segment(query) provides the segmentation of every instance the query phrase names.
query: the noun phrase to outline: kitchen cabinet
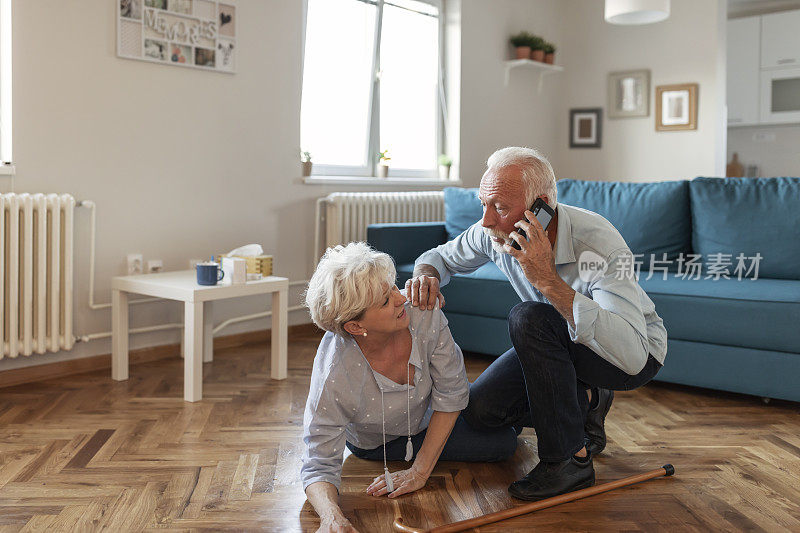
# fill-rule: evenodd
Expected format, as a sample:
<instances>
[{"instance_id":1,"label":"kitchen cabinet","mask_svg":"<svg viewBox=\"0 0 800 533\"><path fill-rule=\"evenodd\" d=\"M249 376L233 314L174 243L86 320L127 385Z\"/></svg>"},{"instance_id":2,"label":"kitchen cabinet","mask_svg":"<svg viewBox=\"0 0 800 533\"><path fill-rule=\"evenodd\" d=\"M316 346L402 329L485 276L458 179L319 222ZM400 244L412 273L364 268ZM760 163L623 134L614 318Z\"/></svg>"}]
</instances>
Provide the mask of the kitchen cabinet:
<instances>
[{"instance_id":1,"label":"kitchen cabinet","mask_svg":"<svg viewBox=\"0 0 800 533\"><path fill-rule=\"evenodd\" d=\"M727 24L728 31L727 38L727 90L728 124L732 126L757 124L759 120L759 44L761 17L756 16L729 20Z\"/></svg>"},{"instance_id":2,"label":"kitchen cabinet","mask_svg":"<svg viewBox=\"0 0 800 533\"><path fill-rule=\"evenodd\" d=\"M800 10L773 13L761 16L761 68L767 69L769 68L800 67Z\"/></svg>"},{"instance_id":3,"label":"kitchen cabinet","mask_svg":"<svg viewBox=\"0 0 800 533\"><path fill-rule=\"evenodd\" d=\"M757 16L732 19L727 22L727 72L726 76L728 119L729 127L769 124L800 123L800 9Z\"/></svg>"}]
</instances>

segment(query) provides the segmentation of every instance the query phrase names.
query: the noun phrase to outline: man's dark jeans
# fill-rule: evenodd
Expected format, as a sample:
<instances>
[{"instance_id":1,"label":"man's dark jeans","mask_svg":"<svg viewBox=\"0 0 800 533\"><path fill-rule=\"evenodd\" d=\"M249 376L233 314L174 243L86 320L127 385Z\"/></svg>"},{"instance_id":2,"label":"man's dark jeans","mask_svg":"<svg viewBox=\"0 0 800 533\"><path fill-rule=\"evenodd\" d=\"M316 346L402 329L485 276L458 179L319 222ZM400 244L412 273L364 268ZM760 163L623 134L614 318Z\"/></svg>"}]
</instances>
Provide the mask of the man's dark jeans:
<instances>
[{"instance_id":1,"label":"man's dark jeans","mask_svg":"<svg viewBox=\"0 0 800 533\"><path fill-rule=\"evenodd\" d=\"M476 429L465 422L461 414L457 419L446 443L438 460L445 461L484 462L504 461L513 455L517 446L517 433L510 427L487 430ZM407 437L399 437L386 443L386 453L388 461L400 461L404 459L406 451ZM379 461L383 461L383 445L373 449L361 449L346 441L346 445L357 458ZM425 439L427 428L411 437L415 457L421 448Z\"/></svg>"},{"instance_id":2,"label":"man's dark jeans","mask_svg":"<svg viewBox=\"0 0 800 533\"><path fill-rule=\"evenodd\" d=\"M614 390L631 390L648 383L663 366L650 354L643 369L636 375L630 375L607 361L586 346L572 342L569 336L567 322L552 305L535 302L522 302L513 308L509 315L509 331L514 347L493 362L471 386L469 404L463 415L467 422L477 428L488 429L511 425L533 427L537 433L539 458L543 461L554 462L567 460L584 446L584 423L589 407L586 390L596 387Z\"/></svg>"}]
</instances>

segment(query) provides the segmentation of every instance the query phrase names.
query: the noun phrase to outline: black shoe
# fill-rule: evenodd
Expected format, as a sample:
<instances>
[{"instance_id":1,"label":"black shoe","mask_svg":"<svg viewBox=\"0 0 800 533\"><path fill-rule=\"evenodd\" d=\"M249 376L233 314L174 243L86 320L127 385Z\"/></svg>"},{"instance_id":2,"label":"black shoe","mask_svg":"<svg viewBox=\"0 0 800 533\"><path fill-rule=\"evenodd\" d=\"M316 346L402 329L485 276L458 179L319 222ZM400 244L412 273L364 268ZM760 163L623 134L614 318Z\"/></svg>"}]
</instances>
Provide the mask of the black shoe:
<instances>
[{"instance_id":1,"label":"black shoe","mask_svg":"<svg viewBox=\"0 0 800 533\"><path fill-rule=\"evenodd\" d=\"M595 482L595 475L590 454L585 461L581 461L574 457L562 462L541 462L529 473L522 479L511 484L507 490L512 496L523 500L536 501L592 486Z\"/></svg>"},{"instance_id":2,"label":"black shoe","mask_svg":"<svg viewBox=\"0 0 800 533\"><path fill-rule=\"evenodd\" d=\"M614 391L600 388L597 388L593 390L593 395L597 394L597 403L595 407L589 410L587 416L584 427L586 436L588 440L587 450L594 456L602 452L606 445L606 434L604 428L604 422L612 403L614 396Z\"/></svg>"}]
</instances>

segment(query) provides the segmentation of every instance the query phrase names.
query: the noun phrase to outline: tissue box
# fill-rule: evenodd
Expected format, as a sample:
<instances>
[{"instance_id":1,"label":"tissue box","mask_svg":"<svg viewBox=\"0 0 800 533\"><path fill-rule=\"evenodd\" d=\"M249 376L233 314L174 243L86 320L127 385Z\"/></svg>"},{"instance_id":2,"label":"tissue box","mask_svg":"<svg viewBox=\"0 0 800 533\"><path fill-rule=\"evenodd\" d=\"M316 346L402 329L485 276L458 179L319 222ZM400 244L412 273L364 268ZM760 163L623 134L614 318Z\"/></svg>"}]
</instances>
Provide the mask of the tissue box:
<instances>
[{"instance_id":1,"label":"tissue box","mask_svg":"<svg viewBox=\"0 0 800 533\"><path fill-rule=\"evenodd\" d=\"M246 270L247 274L260 274L263 276L271 276L273 271L273 256L269 255L252 256L248 257L238 256L229 256L225 254L219 254L220 261L226 257L240 257L246 260Z\"/></svg>"},{"instance_id":2,"label":"tissue box","mask_svg":"<svg viewBox=\"0 0 800 533\"><path fill-rule=\"evenodd\" d=\"M226 282L233 284L239 284L246 283L247 279L246 266L246 262L243 258L233 257L222 257L222 267L224 274L223 283Z\"/></svg>"}]
</instances>

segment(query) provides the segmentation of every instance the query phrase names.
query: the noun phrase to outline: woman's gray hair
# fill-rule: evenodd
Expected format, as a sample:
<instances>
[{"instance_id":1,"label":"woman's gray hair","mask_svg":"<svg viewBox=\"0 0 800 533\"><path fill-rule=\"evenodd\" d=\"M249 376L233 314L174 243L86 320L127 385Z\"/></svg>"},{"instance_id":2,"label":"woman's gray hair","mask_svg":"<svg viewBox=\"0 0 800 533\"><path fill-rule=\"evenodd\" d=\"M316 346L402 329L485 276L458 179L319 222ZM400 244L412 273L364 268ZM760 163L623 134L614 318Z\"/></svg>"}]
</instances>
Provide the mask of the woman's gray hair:
<instances>
[{"instance_id":1,"label":"woman's gray hair","mask_svg":"<svg viewBox=\"0 0 800 533\"><path fill-rule=\"evenodd\" d=\"M305 301L313 321L321 329L345 336L344 324L349 321L359 319L368 308L383 304L386 296L387 288L394 285L396 278L396 269L392 258L386 254L375 250L363 242L354 242L344 246L340 245L328 248L319 263L309 283L305 296Z\"/></svg>"},{"instance_id":2,"label":"woman's gray hair","mask_svg":"<svg viewBox=\"0 0 800 533\"><path fill-rule=\"evenodd\" d=\"M537 150L525 147L507 147L495 151L487 160L487 171L496 172L507 167L516 167L520 169L522 180L526 190L526 205L530 206L539 195L545 194L548 198L548 205L555 210L557 202L557 189L555 176L550 162L541 154Z\"/></svg>"}]
</instances>

